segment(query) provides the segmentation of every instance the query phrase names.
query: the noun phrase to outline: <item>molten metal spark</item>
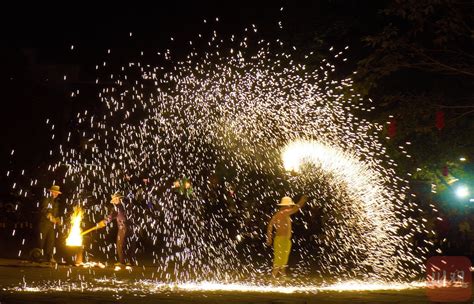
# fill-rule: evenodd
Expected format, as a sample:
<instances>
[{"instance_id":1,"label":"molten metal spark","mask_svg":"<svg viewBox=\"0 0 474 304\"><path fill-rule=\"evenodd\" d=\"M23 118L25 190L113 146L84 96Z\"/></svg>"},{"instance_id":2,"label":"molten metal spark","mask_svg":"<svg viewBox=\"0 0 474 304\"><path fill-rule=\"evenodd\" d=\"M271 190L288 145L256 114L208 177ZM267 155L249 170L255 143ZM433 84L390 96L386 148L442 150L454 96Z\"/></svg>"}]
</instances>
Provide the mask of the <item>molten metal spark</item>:
<instances>
[{"instance_id":1,"label":"molten metal spark","mask_svg":"<svg viewBox=\"0 0 474 304\"><path fill-rule=\"evenodd\" d=\"M85 291L83 290L98 292L122 292L127 291L132 292L137 296L174 292L178 293L185 292L194 293L192 292L241 293L264 293L287 294L315 294L319 292L335 292L370 291L392 290L395 291L414 289L421 289L426 287L426 283L421 281L415 281L408 283L394 282L380 283L382 282L344 281L329 285L290 285L282 286L262 284L222 282L208 281L203 281L176 283L169 283L146 280L132 281L121 281L114 278L100 278L84 284L60 282L34 286L26 284L16 287L5 288L4 290L19 292L47 292L56 291L64 292Z\"/></svg>"},{"instance_id":2,"label":"molten metal spark","mask_svg":"<svg viewBox=\"0 0 474 304\"><path fill-rule=\"evenodd\" d=\"M256 243L264 241L264 229L282 193L294 197L303 192L313 198L298 217L302 232L295 235L292 256L297 262L293 272L299 275L308 275L311 269L318 269L319 275L352 279L362 277L387 281L402 278L414 280L424 268L424 258L429 252L432 243L415 243L416 236L431 229L411 212L418 209L417 202L409 197L409 181L395 172L396 165L389 157L382 141L384 126L364 119L364 113L373 110L370 100L365 100L349 78L340 79L335 70L342 54L332 50L333 57L321 61L319 66L306 66L307 58L314 58L312 52L301 57L279 41L271 42L262 39L252 30L242 40L221 38L214 31L208 42L210 50L199 54L193 49L183 61L173 61L172 50L163 50L150 62L115 60L109 51L103 64L97 65L98 75L106 75L114 84L98 86L97 111L77 113L67 144L54 149L58 161L50 166L52 173L63 166L68 169L63 180L75 194L72 200L94 194L86 216L92 223L104 217L111 193L120 190L126 195L123 202L132 225L132 242L148 237L159 279L175 278L179 281L218 280L229 277L238 280L261 275L269 270L272 253ZM104 236L104 228L89 250L114 255L115 249ZM308 173L290 177L284 169L301 171L305 160L316 165L315 176L310 183L302 179ZM192 195L186 196L172 190L173 181L184 176L192 180ZM79 150L73 143L76 137L83 144ZM287 143L282 162L280 154ZM293 142L301 137L309 140ZM231 43L230 50L223 46ZM122 65L109 64L122 61Z\"/></svg>"},{"instance_id":3,"label":"molten metal spark","mask_svg":"<svg viewBox=\"0 0 474 304\"><path fill-rule=\"evenodd\" d=\"M398 290L415 289L422 288L426 287L426 283L421 281L416 281L409 283L393 282L385 283L381 282L349 281L344 281L327 286L321 287L320 286L319 290L324 291L364 291L387 290Z\"/></svg>"}]
</instances>

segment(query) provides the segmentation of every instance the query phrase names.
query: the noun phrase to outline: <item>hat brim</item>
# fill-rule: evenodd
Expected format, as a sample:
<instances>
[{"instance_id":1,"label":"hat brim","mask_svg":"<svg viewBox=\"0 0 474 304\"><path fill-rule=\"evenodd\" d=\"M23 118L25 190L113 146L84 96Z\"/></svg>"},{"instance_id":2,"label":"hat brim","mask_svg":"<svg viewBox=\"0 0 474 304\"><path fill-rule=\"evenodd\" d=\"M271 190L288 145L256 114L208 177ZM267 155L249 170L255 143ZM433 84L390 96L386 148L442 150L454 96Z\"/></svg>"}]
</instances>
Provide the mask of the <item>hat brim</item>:
<instances>
[{"instance_id":1,"label":"hat brim","mask_svg":"<svg viewBox=\"0 0 474 304\"><path fill-rule=\"evenodd\" d=\"M49 189L50 192L55 192L61 194L62 194L62 192L58 190Z\"/></svg>"},{"instance_id":2,"label":"hat brim","mask_svg":"<svg viewBox=\"0 0 474 304\"><path fill-rule=\"evenodd\" d=\"M290 203L292 204L277 204L277 206L293 206L297 205L294 203Z\"/></svg>"}]
</instances>

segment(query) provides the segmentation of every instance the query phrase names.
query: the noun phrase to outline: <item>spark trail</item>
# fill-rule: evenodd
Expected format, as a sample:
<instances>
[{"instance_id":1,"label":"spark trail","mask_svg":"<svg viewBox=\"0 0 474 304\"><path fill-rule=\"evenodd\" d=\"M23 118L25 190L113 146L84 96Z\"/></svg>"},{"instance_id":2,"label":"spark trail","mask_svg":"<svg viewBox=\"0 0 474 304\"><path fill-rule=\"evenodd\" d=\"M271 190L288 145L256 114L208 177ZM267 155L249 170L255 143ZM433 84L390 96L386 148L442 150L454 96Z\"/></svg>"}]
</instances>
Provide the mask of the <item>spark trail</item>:
<instances>
[{"instance_id":1,"label":"spark trail","mask_svg":"<svg viewBox=\"0 0 474 304\"><path fill-rule=\"evenodd\" d=\"M262 40L249 48L246 37L239 44L232 36L233 49L220 46L223 41L215 33L210 40L210 52L191 52L184 60L175 62L171 67L153 66L138 62L129 62L109 76L115 83L100 92L101 113L84 111L77 115L77 133L85 142L80 148L60 147L61 160L51 167L52 172L65 165L68 169L63 183L75 193L74 201L80 201L85 208L85 216L92 223L103 218L111 194L120 189L126 196L125 204L133 223L133 239L146 239L153 251L157 272L168 279L182 280L233 278L237 280L262 275L269 267L272 250L263 246L264 229L277 202L284 195L296 196L305 193L313 198L309 205L295 220L296 230L292 258L296 263L295 272L303 275L312 274L350 279L406 279L415 277L421 268L428 247L413 247L414 234L424 232L423 222L409 217L407 213L417 205L407 197L407 181L397 176L380 140L383 126L358 117L356 113L371 110L372 104L353 91L351 78L337 80L334 65L324 59L318 67L302 65L296 56L279 47L281 42L270 43ZM185 177L192 181L193 193L186 197L172 190L173 181ZM111 257L115 249L105 242L102 231L99 238L86 245L86 250L99 250ZM170 62L169 52L160 55ZM84 199L85 193L91 193L92 198ZM342 52L334 53L334 57L342 57ZM288 168L299 172L291 175ZM321 229L314 228L317 221Z\"/></svg>"}]
</instances>

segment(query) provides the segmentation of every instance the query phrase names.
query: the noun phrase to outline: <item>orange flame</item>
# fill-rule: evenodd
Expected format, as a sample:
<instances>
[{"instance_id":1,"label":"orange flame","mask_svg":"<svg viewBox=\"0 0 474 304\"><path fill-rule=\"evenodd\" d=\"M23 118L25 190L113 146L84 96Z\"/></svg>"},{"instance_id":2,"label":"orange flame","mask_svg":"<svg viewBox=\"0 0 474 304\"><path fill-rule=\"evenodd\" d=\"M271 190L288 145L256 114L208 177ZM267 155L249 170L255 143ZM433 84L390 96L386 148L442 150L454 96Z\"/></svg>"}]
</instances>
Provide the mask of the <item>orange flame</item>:
<instances>
[{"instance_id":1,"label":"orange flame","mask_svg":"<svg viewBox=\"0 0 474 304\"><path fill-rule=\"evenodd\" d=\"M83 210L78 206L76 206L73 213L71 217L71 226L69 234L66 240L66 245L69 246L82 246L81 224L82 219L83 215Z\"/></svg>"}]
</instances>

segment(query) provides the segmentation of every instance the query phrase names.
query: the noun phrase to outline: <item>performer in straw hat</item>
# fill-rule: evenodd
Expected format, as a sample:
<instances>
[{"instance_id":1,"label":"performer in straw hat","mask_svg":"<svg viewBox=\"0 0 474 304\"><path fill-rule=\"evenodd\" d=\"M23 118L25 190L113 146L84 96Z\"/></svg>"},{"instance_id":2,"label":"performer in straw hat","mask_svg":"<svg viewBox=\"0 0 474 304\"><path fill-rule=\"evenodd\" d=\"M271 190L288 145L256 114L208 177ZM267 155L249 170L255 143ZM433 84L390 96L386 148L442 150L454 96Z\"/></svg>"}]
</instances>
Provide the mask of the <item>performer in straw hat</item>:
<instances>
[{"instance_id":1,"label":"performer in straw hat","mask_svg":"<svg viewBox=\"0 0 474 304\"><path fill-rule=\"evenodd\" d=\"M54 247L56 239L56 227L60 224L60 219L58 216L58 204L57 197L61 194L60 187L54 184L49 190L49 195L42 200L40 208L39 232L40 232L39 238L39 242L40 248L42 251L44 261L55 263L54 254Z\"/></svg>"},{"instance_id":2,"label":"performer in straw hat","mask_svg":"<svg viewBox=\"0 0 474 304\"><path fill-rule=\"evenodd\" d=\"M267 245L271 246L273 242L274 253L274 257L272 273L272 277L275 278L286 275L286 269L291 248L292 225L290 216L298 211L304 206L308 199L307 195L303 195L296 205L291 198L286 196L282 198L280 203L277 205L281 208L273 215L267 228ZM276 231L274 239L273 237L273 231L274 227Z\"/></svg>"},{"instance_id":3,"label":"performer in straw hat","mask_svg":"<svg viewBox=\"0 0 474 304\"><path fill-rule=\"evenodd\" d=\"M120 267L120 265L130 264L126 255L126 249L128 234L127 236L128 224L128 220L126 211L122 201L123 196L118 192L117 192L110 196L112 197L110 203L112 203L114 207L104 220L103 220L96 224L99 228L103 228L110 222L115 219L117 221L118 229L116 243L116 248L118 259L117 267Z\"/></svg>"}]
</instances>

